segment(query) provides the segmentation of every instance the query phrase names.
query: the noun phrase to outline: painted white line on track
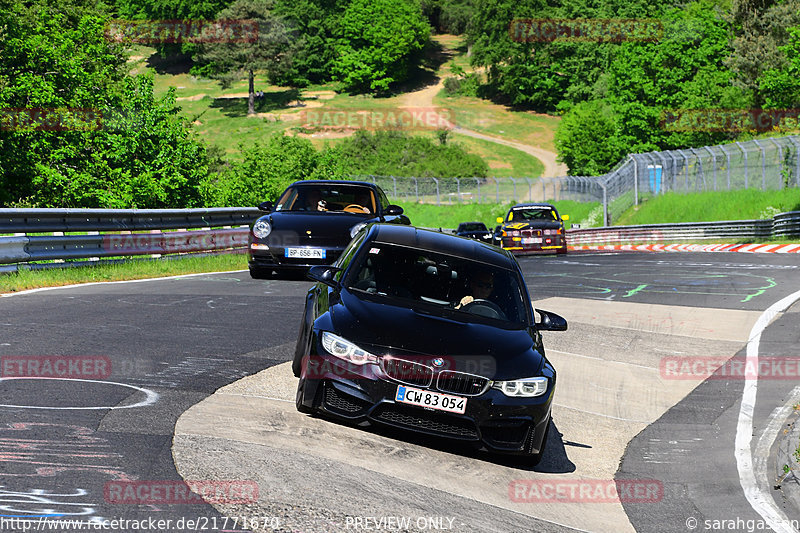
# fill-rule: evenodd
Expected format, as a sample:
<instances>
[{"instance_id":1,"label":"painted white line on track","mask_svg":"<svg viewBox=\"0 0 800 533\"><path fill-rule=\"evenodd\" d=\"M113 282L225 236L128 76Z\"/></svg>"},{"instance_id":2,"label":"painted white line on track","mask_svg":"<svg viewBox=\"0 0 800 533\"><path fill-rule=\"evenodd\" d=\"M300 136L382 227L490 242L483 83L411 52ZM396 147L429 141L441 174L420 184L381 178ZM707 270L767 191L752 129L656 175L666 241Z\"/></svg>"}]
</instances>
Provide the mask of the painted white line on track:
<instances>
[{"instance_id":1,"label":"painted white line on track","mask_svg":"<svg viewBox=\"0 0 800 533\"><path fill-rule=\"evenodd\" d=\"M124 383L97 380L65 378L37 377L0 377L0 382L4 381L21 380L50 380L70 382L98 383L104 385L115 385L130 388L145 394L145 399L134 404L114 406L85 406L81 407L59 406L32 406L9 404L0 404L0 407L27 409L54 410L105 410L128 409L148 406L153 404L159 399L159 394L151 390Z\"/></svg>"},{"instance_id":2,"label":"painted white line on track","mask_svg":"<svg viewBox=\"0 0 800 533\"><path fill-rule=\"evenodd\" d=\"M107 281L82 283L60 286L48 287L44 287L15 292L0 294L0 297L8 297L22 295L51 290L55 290L75 288L89 286L109 284L120 284L167 280L205 275L233 273L245 272L248 270L236 270L232 271L208 272L202 273L186 274L153 278L147 278L131 280Z\"/></svg>"},{"instance_id":3,"label":"painted white line on track","mask_svg":"<svg viewBox=\"0 0 800 533\"><path fill-rule=\"evenodd\" d=\"M754 378L745 380L738 420L735 442L735 455L741 486L750 505L767 523L777 533L795 533L786 516L778 507L769 493L761 490L758 484L753 466L753 454L751 448L753 433L753 417L757 398L758 378L757 373ZM800 290L778 301L762 313L751 330L746 351L746 366L758 369L759 347L762 333L775 317L800 299Z\"/></svg>"}]
</instances>

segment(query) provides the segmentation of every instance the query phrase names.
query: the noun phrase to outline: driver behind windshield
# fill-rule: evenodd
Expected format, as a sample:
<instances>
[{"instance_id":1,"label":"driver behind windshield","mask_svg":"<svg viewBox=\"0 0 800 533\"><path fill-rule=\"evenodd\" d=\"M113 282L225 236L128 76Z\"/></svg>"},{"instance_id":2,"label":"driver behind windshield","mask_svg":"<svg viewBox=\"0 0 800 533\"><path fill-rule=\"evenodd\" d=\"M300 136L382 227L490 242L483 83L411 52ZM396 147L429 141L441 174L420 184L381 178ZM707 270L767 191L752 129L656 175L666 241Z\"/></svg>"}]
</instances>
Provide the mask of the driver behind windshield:
<instances>
[{"instance_id":1,"label":"driver behind windshield","mask_svg":"<svg viewBox=\"0 0 800 533\"><path fill-rule=\"evenodd\" d=\"M486 300L490 298L493 292L494 286L494 275L489 271L480 271L470 276L469 283L469 293L463 297L455 308L458 309L476 300Z\"/></svg>"}]
</instances>

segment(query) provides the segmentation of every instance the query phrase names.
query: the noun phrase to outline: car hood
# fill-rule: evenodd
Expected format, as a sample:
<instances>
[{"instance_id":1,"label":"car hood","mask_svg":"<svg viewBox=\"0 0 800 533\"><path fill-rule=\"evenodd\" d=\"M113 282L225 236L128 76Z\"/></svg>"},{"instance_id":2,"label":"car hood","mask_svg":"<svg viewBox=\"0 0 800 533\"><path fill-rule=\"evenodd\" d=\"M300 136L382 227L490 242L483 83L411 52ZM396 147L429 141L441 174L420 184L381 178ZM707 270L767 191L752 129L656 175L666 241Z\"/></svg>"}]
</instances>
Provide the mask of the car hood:
<instances>
[{"instance_id":1,"label":"car hood","mask_svg":"<svg viewBox=\"0 0 800 533\"><path fill-rule=\"evenodd\" d=\"M388 299L385 303L352 293L345 289L341 291L339 301L330 307L331 322L336 333L367 350L377 351L376 355L387 353L398 355L408 355L417 354L426 358L445 357L452 368L482 375L492 379L513 379L538 375L545 360L534 348L533 340L528 329L510 330L483 323L459 321L444 317L426 313L424 309L411 309L394 304Z\"/></svg>"},{"instance_id":2,"label":"car hood","mask_svg":"<svg viewBox=\"0 0 800 533\"><path fill-rule=\"evenodd\" d=\"M370 221L373 216L348 213L335 213L315 212L311 213L285 211L287 212L274 212L261 218L268 218L274 230L286 230L311 231L318 235L338 235L349 232L350 228L362 222Z\"/></svg>"}]
</instances>

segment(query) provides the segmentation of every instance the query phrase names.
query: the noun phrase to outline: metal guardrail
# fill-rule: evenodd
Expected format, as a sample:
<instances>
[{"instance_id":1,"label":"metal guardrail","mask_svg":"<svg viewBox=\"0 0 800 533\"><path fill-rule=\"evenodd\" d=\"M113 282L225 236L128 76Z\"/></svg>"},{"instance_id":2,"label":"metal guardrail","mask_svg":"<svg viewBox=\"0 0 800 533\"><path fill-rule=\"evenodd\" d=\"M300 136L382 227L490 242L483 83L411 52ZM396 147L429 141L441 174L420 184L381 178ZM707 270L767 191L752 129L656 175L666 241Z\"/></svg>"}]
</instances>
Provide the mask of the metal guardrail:
<instances>
[{"instance_id":1,"label":"metal guardrail","mask_svg":"<svg viewBox=\"0 0 800 533\"><path fill-rule=\"evenodd\" d=\"M633 243L652 243L722 239L767 239L777 237L800 236L800 210L776 215L773 219L712 222L640 225L567 230L568 244Z\"/></svg>"},{"instance_id":2,"label":"metal guardrail","mask_svg":"<svg viewBox=\"0 0 800 533\"><path fill-rule=\"evenodd\" d=\"M15 234L0 237L0 273L17 271L21 264L39 261L87 259L98 261L102 258L114 258L142 255L160 255L243 250L247 246L249 223L260 215L257 208L217 208L211 209L155 210L51 209L0 209L0 234ZM65 266L62 262L48 265L37 264L38 269L44 266ZM84 234L63 235L64 231ZM133 233L147 229L149 233ZM40 233L54 233L48 236Z\"/></svg>"}]
</instances>

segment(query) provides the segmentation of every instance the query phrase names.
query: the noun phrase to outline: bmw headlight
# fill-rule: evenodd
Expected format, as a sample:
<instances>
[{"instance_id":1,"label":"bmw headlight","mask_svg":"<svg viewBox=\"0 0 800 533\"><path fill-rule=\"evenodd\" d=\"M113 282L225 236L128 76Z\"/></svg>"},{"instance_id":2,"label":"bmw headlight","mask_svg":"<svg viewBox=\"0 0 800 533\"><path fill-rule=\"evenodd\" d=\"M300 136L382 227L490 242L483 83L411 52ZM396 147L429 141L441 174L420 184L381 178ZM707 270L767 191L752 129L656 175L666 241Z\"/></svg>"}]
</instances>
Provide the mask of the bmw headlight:
<instances>
[{"instance_id":1,"label":"bmw headlight","mask_svg":"<svg viewBox=\"0 0 800 533\"><path fill-rule=\"evenodd\" d=\"M325 350L332 355L349 362L358 365L362 365L370 363L377 363L377 357L345 339L329 332L323 332L322 337L322 343Z\"/></svg>"},{"instance_id":2,"label":"bmw headlight","mask_svg":"<svg viewBox=\"0 0 800 533\"><path fill-rule=\"evenodd\" d=\"M535 397L540 396L547 391L548 383L548 378L544 377L534 377L516 380L506 381L496 381L492 383L492 387L499 390L509 397Z\"/></svg>"},{"instance_id":3,"label":"bmw headlight","mask_svg":"<svg viewBox=\"0 0 800 533\"><path fill-rule=\"evenodd\" d=\"M350 237L351 239L355 237L355 236L361 229L365 227L367 223L366 222L362 222L360 223L355 225L351 228L350 233Z\"/></svg>"},{"instance_id":4,"label":"bmw headlight","mask_svg":"<svg viewBox=\"0 0 800 533\"><path fill-rule=\"evenodd\" d=\"M260 219L256 221L253 227L253 232L254 236L260 239L266 238L271 232L272 228L269 222L265 219Z\"/></svg>"}]
</instances>

